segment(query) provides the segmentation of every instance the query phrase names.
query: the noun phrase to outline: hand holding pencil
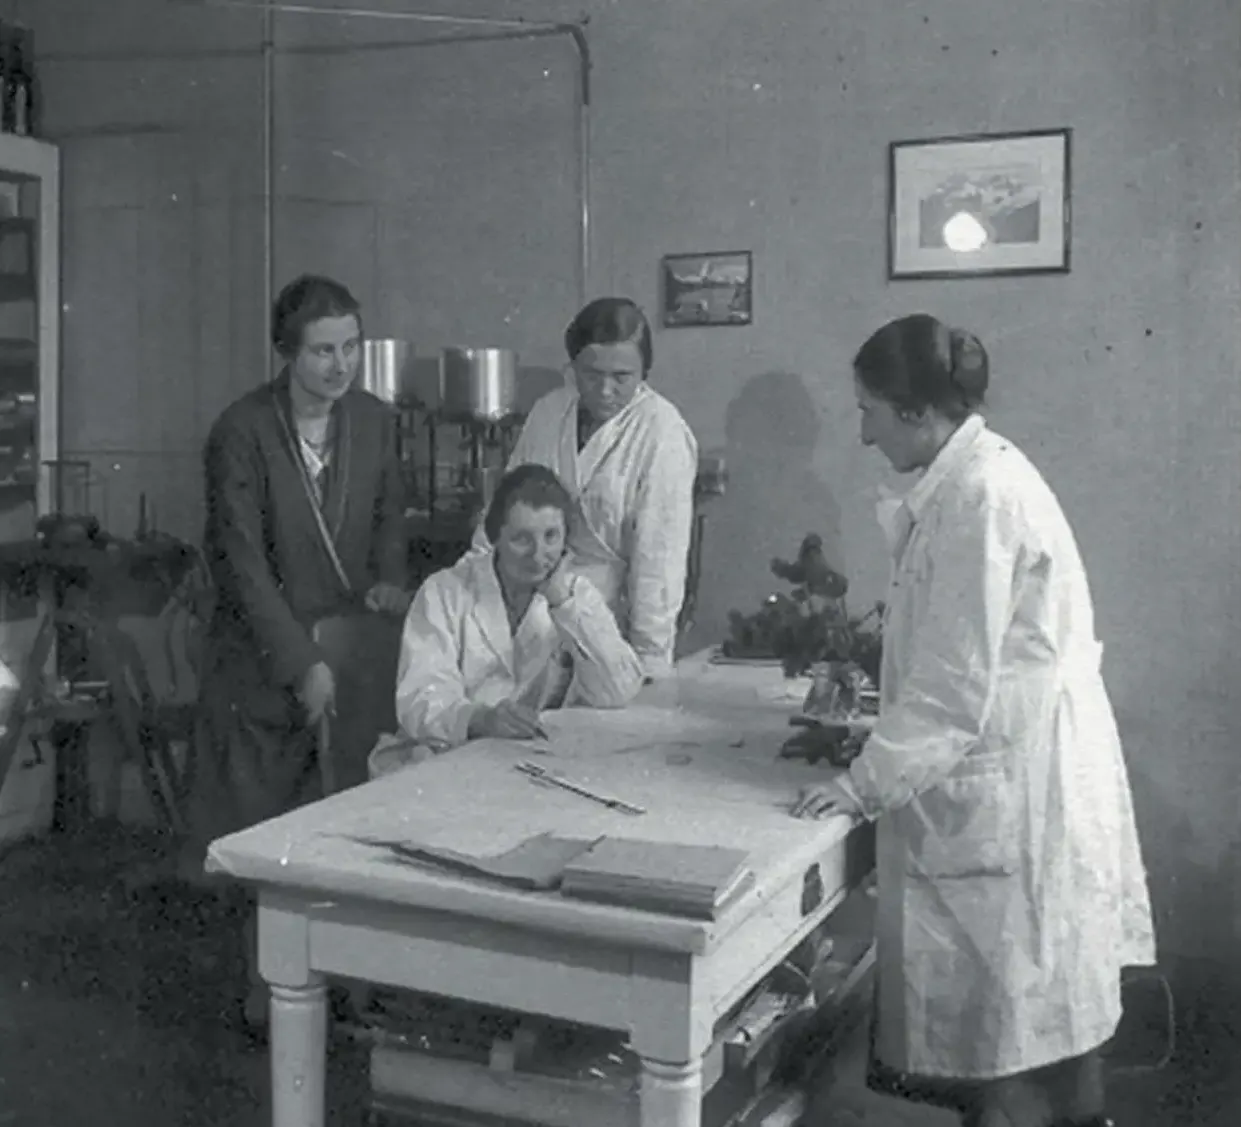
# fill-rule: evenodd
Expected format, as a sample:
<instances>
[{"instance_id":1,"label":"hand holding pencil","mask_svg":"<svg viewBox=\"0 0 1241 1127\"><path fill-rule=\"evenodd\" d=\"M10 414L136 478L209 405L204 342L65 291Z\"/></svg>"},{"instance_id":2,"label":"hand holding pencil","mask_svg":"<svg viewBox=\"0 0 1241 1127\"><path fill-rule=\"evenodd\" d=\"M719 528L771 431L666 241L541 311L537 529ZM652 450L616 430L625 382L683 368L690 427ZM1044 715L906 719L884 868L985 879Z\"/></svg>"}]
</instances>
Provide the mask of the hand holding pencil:
<instances>
[{"instance_id":1,"label":"hand holding pencil","mask_svg":"<svg viewBox=\"0 0 1241 1127\"><path fill-rule=\"evenodd\" d=\"M504 700L495 705L480 707L471 719L469 730L470 739L487 738L529 740L548 740L548 735L540 723L538 713L529 706L514 700Z\"/></svg>"}]
</instances>

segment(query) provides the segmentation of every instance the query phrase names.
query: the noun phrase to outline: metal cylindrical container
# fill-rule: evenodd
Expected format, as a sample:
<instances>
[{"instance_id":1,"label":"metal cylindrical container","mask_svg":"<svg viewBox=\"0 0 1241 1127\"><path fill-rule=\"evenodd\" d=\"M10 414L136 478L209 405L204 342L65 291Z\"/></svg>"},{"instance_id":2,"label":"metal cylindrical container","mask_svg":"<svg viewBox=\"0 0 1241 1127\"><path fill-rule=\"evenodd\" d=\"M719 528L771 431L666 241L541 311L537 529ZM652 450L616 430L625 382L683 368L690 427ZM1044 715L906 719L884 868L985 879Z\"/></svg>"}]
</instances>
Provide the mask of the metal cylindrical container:
<instances>
[{"instance_id":1,"label":"metal cylindrical container","mask_svg":"<svg viewBox=\"0 0 1241 1127\"><path fill-rule=\"evenodd\" d=\"M414 347L409 341L394 339L368 339L364 341L362 362L357 386L392 404L414 401L418 398L413 389L413 371Z\"/></svg>"},{"instance_id":2,"label":"metal cylindrical container","mask_svg":"<svg viewBox=\"0 0 1241 1127\"><path fill-rule=\"evenodd\" d=\"M488 422L496 422L517 413L517 381L518 357L514 351L506 349L449 347L442 350L440 366L440 409L446 416Z\"/></svg>"}]
</instances>

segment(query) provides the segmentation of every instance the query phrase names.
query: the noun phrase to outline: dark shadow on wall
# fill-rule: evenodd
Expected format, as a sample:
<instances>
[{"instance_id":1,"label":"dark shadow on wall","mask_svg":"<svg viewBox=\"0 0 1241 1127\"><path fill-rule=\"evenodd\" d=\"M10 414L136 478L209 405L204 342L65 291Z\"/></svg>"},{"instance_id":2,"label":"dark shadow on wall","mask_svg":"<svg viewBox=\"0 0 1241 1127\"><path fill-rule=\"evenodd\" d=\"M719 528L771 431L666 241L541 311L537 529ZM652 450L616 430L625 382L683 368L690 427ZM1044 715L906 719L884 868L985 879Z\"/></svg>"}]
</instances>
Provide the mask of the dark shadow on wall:
<instances>
[{"instance_id":1,"label":"dark shadow on wall","mask_svg":"<svg viewBox=\"0 0 1241 1127\"><path fill-rule=\"evenodd\" d=\"M1162 726L1151 725L1144 715L1145 704L1128 710L1118 705L1116 712L1154 916L1158 966L1171 982L1180 1023L1193 1020L1192 1009L1203 1008L1215 1016L1226 1015L1235 1030L1241 1007L1241 966L1235 957L1235 934L1241 911L1241 834L1228 827L1228 810L1235 807L1235 796L1218 791L1217 765L1191 736L1176 746L1177 774L1187 781L1169 793L1166 770L1149 770L1143 765L1168 746L1169 739ZM1217 722L1208 702L1202 704L1204 726ZM1232 707L1225 706L1230 724Z\"/></svg>"},{"instance_id":2,"label":"dark shadow on wall","mask_svg":"<svg viewBox=\"0 0 1241 1127\"><path fill-rule=\"evenodd\" d=\"M770 573L771 557L794 558L803 536L812 530L822 536L829 563L841 565L840 508L830 488L813 471L814 456L821 429L819 410L799 375L773 371L750 378L727 409L725 455L729 481L725 496L711 502L707 513L697 622L685 642L688 651L723 640L731 608L752 614L767 595L785 586Z\"/></svg>"}]
</instances>

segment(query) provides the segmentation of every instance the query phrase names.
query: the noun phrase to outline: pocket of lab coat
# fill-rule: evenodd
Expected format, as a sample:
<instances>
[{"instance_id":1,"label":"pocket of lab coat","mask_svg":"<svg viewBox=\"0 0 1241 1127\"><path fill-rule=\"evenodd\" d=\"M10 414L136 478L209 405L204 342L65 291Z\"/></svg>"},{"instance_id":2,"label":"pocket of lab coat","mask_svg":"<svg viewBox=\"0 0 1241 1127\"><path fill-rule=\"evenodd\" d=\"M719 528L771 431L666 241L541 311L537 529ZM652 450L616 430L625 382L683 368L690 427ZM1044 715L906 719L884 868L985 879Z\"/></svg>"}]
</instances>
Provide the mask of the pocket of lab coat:
<instances>
[{"instance_id":1,"label":"pocket of lab coat","mask_svg":"<svg viewBox=\"0 0 1241 1127\"><path fill-rule=\"evenodd\" d=\"M928 880L1010 875L1017 870L1020 851L1016 830L1016 806L1012 782L1002 764L989 758L985 762L965 765L942 783L915 798L906 812L908 873Z\"/></svg>"}]
</instances>

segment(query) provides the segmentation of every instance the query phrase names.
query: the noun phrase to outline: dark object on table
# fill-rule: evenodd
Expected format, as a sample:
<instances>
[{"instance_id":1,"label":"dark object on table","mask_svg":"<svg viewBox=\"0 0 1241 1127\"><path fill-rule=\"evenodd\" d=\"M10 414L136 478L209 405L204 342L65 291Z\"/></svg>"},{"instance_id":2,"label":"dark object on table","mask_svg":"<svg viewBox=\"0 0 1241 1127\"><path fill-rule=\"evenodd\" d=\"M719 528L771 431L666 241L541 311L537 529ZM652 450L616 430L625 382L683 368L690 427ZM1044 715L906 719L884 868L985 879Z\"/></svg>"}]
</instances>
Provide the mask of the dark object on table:
<instances>
[{"instance_id":1,"label":"dark object on table","mask_svg":"<svg viewBox=\"0 0 1241 1127\"><path fill-rule=\"evenodd\" d=\"M789 563L779 558L773 558L770 566L773 574L795 586L805 587L807 595L831 599L842 599L847 593L848 585L846 579L828 565L823 549L822 539L818 534L810 533L803 539L796 562Z\"/></svg>"},{"instance_id":2,"label":"dark object on table","mask_svg":"<svg viewBox=\"0 0 1241 1127\"><path fill-rule=\"evenodd\" d=\"M54 513L40 518L36 526L36 534L39 541L50 547L80 546L86 544L97 545L102 534L100 523L96 517L89 515L72 516L64 514Z\"/></svg>"},{"instance_id":3,"label":"dark object on table","mask_svg":"<svg viewBox=\"0 0 1241 1127\"><path fill-rule=\"evenodd\" d=\"M40 520L37 539L0 543L0 582L16 596L38 595L41 579L52 578L62 585L88 587L99 602L110 589L132 582L160 584L166 598L198 564L199 554L193 546L169 536L154 535L140 542L116 538L103 531L94 517L68 517L51 515Z\"/></svg>"},{"instance_id":4,"label":"dark object on table","mask_svg":"<svg viewBox=\"0 0 1241 1127\"><path fill-rule=\"evenodd\" d=\"M790 724L801 729L798 733L791 737L782 745L779 756L785 759L804 759L813 766L825 758L832 767L846 769L861 752L865 741L865 736L852 733L848 725L802 715L791 718Z\"/></svg>"},{"instance_id":5,"label":"dark object on table","mask_svg":"<svg viewBox=\"0 0 1241 1127\"><path fill-rule=\"evenodd\" d=\"M829 720L862 713L876 715L878 711L878 696L866 671L857 662L836 660L817 663L812 667L813 685L803 705L803 712L809 716Z\"/></svg>"},{"instance_id":6,"label":"dark object on table","mask_svg":"<svg viewBox=\"0 0 1241 1127\"><path fill-rule=\"evenodd\" d=\"M772 561L772 573L794 585L791 592L771 595L756 614L748 616L734 610L729 614L730 633L722 648L726 657L746 659L778 658L787 677L801 676L820 663L852 664L860 667L873 684L878 684L881 652L881 603L860 618L850 618L845 601L848 588L847 579L827 566L819 535L811 533L803 539L796 562L790 563L778 558Z\"/></svg>"}]
</instances>

